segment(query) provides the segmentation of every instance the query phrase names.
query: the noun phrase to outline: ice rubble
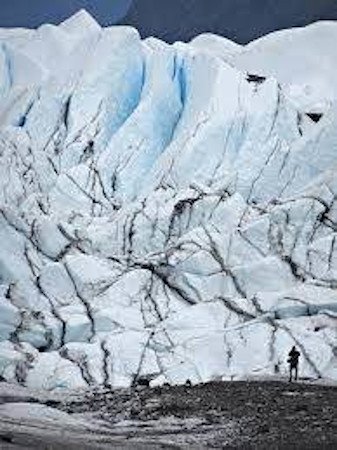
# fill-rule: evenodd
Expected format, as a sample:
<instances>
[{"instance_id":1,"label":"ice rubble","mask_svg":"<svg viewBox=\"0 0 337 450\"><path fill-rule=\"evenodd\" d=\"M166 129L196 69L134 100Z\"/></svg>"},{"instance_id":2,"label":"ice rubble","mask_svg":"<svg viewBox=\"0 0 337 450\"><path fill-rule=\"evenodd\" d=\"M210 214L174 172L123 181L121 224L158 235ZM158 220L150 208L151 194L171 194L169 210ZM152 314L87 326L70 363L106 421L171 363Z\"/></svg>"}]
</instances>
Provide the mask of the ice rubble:
<instances>
[{"instance_id":1,"label":"ice rubble","mask_svg":"<svg viewBox=\"0 0 337 450\"><path fill-rule=\"evenodd\" d=\"M326 42L335 42L336 23L324 24L273 34L243 48L213 35L200 36L190 44L176 43L172 47L154 38L141 41L136 30L126 27L102 28L83 11L57 27L46 24L37 30L4 30L0 32L0 243L0 378L40 389L75 388L97 384L127 386L140 376L149 376L156 382L206 381L219 376L233 379L252 374L268 375L285 371L285 353L296 342L302 353L301 375L337 379L337 258L336 103L332 49ZM316 123L307 116L319 103L323 117ZM294 86L300 86L301 96L294 99ZM326 58L324 66L317 65L317 56Z\"/></svg>"}]
</instances>

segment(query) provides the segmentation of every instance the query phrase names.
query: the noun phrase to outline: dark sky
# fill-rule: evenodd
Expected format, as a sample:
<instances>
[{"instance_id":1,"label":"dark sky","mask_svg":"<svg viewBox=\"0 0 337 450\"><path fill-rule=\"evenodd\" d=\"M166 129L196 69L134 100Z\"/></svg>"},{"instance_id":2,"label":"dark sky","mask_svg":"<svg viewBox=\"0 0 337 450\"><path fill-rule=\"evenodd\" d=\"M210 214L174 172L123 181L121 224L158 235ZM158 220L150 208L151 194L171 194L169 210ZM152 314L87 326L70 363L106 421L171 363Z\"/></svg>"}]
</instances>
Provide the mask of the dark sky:
<instances>
[{"instance_id":1,"label":"dark sky","mask_svg":"<svg viewBox=\"0 0 337 450\"><path fill-rule=\"evenodd\" d=\"M35 27L43 23L58 23L80 9L84 8L97 18L102 25L108 25L113 23L125 14L133 0L0 0L0 27L12 27L16 26Z\"/></svg>"},{"instance_id":2,"label":"dark sky","mask_svg":"<svg viewBox=\"0 0 337 450\"><path fill-rule=\"evenodd\" d=\"M153 35L169 42L180 40L186 41L203 32L212 32L229 38L239 43L246 43L269 32L284 28L306 25L315 21L323 19L332 19L337 20L337 0L134 0L126 18L124 19L126 23L136 26L143 36Z\"/></svg>"},{"instance_id":3,"label":"dark sky","mask_svg":"<svg viewBox=\"0 0 337 450\"><path fill-rule=\"evenodd\" d=\"M109 25L116 22L129 24L138 28L143 37L154 35L169 42L177 40L188 40L202 32L213 32L227 37L241 43L245 43L255 38L275 30L308 24L321 19L337 19L337 0L0 0L0 26L18 26L35 27L43 23L58 23L81 8L86 8L103 25Z\"/></svg>"}]
</instances>

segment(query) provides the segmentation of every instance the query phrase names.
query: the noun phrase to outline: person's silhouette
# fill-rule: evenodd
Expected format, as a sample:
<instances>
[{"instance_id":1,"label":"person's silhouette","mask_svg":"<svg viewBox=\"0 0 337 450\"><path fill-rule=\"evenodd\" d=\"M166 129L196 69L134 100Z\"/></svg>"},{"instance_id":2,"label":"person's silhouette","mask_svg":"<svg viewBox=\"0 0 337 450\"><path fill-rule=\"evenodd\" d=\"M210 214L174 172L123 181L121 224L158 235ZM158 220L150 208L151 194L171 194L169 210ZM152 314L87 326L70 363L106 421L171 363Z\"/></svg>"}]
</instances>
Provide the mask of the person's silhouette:
<instances>
[{"instance_id":1,"label":"person's silhouette","mask_svg":"<svg viewBox=\"0 0 337 450\"><path fill-rule=\"evenodd\" d=\"M293 371L295 374L295 380L299 379L298 378L298 365L299 361L300 353L294 345L289 353L287 361L289 364L289 381L292 382L293 378Z\"/></svg>"}]
</instances>

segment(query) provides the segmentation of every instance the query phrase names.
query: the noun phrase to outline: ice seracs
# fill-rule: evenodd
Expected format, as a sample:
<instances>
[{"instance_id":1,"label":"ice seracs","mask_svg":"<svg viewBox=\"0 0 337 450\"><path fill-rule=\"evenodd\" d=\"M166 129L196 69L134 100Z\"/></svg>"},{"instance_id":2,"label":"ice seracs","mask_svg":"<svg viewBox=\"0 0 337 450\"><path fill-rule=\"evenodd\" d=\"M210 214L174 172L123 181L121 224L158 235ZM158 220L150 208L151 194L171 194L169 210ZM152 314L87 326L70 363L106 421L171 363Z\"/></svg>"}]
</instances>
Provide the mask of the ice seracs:
<instances>
[{"instance_id":1,"label":"ice seracs","mask_svg":"<svg viewBox=\"0 0 337 450\"><path fill-rule=\"evenodd\" d=\"M336 103L332 49L337 26L333 23L319 23L306 28L275 33L243 47L222 38L205 34L188 43L166 44L152 37L142 41L137 31L128 27L101 28L84 10L58 26L45 25L36 30L2 30L0 38L0 378L42 389L79 388L93 385L128 386L144 376L154 384L196 382L218 378L235 379L253 374L262 376L286 371L286 354L295 343L303 355L302 376L337 378L336 342L337 318L336 169ZM318 54L323 60L321 67L315 62Z\"/></svg>"}]
</instances>

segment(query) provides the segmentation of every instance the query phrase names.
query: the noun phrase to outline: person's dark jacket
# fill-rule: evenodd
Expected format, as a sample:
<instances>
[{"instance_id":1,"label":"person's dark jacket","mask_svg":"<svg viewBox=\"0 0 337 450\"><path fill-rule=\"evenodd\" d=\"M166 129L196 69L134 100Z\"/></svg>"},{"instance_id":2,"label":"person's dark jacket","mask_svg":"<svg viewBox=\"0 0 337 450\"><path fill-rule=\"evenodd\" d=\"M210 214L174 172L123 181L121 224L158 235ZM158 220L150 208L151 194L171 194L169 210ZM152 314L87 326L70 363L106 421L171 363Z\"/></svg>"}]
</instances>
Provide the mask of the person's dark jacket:
<instances>
[{"instance_id":1,"label":"person's dark jacket","mask_svg":"<svg viewBox=\"0 0 337 450\"><path fill-rule=\"evenodd\" d=\"M288 359L288 363L289 363L291 367L297 367L300 355L300 353L295 347L289 352Z\"/></svg>"}]
</instances>

